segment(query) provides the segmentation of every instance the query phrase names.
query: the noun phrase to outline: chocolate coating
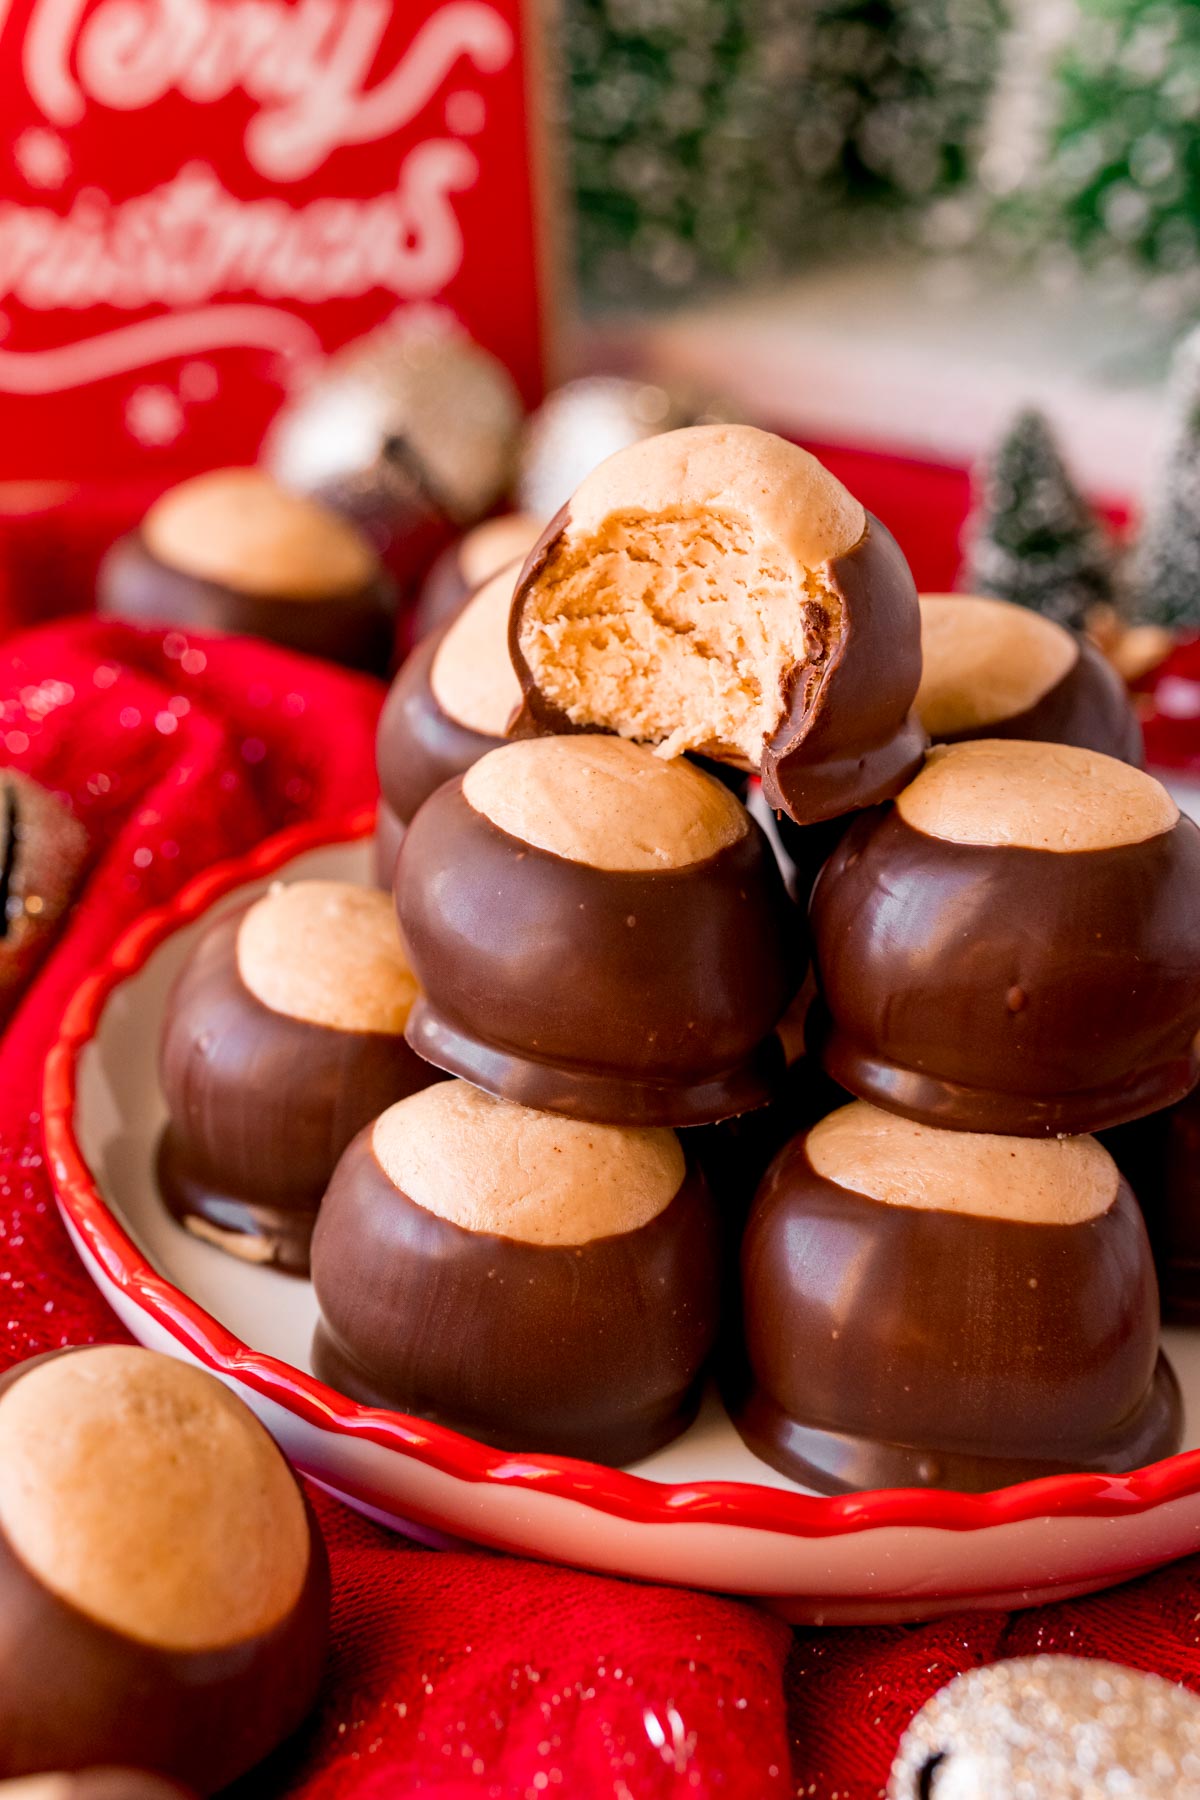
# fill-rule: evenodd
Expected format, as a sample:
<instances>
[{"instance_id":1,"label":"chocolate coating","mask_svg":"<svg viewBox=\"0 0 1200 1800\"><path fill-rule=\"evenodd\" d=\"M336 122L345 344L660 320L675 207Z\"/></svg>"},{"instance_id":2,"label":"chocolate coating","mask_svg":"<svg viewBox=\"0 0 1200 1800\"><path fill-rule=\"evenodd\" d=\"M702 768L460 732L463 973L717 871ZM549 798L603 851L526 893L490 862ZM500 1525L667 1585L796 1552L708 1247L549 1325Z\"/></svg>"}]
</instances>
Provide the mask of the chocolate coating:
<instances>
[{"instance_id":1,"label":"chocolate coating","mask_svg":"<svg viewBox=\"0 0 1200 1800\"><path fill-rule=\"evenodd\" d=\"M717 1330L719 1274L717 1215L701 1174L690 1164L676 1196L647 1225L578 1245L538 1245L460 1227L415 1203L390 1182L364 1130L342 1157L324 1201L313 1248L313 1280L323 1316L314 1340L313 1365L319 1377L360 1402L396 1408L447 1424L505 1449L576 1456L622 1465L647 1455L683 1431L696 1412L703 1368Z\"/></svg>"},{"instance_id":2,"label":"chocolate coating","mask_svg":"<svg viewBox=\"0 0 1200 1800\"><path fill-rule=\"evenodd\" d=\"M927 1123L1020 1136L1080 1134L1123 1123L1177 1100L1195 1084L1198 1069L1194 1037L1200 1023L1200 830L1187 818L1144 842L1070 853L951 842L914 829L891 807L854 821L817 880L810 911L818 976L828 1016L822 1046L826 1069L842 1086L882 1107Z\"/></svg>"},{"instance_id":3,"label":"chocolate coating","mask_svg":"<svg viewBox=\"0 0 1200 1800\"><path fill-rule=\"evenodd\" d=\"M459 778L440 788L410 823L396 867L396 901L402 934L423 993L409 1017L407 1036L419 1055L491 1092L533 1107L599 1122L676 1126L709 1123L765 1103L784 1074L783 1050L771 1033L803 975L801 933L767 843L752 820L737 841L702 861L663 871L602 870L542 851L503 832L468 804Z\"/></svg>"},{"instance_id":4,"label":"chocolate coating","mask_svg":"<svg viewBox=\"0 0 1200 1800\"><path fill-rule=\"evenodd\" d=\"M220 1234L225 1248L294 1273L307 1274L309 1245L317 1209L340 1153L361 1128L392 1102L440 1078L398 1035L380 1031L341 1030L286 1015L265 1005L246 987L237 969L237 935L250 903L219 919L205 931L177 978L168 1001L159 1058L160 1079L171 1117L157 1149L157 1178L164 1201L175 1217Z\"/></svg>"},{"instance_id":5,"label":"chocolate coating","mask_svg":"<svg viewBox=\"0 0 1200 1800\"><path fill-rule=\"evenodd\" d=\"M1036 702L1020 712L968 730L936 735L934 741L951 743L983 738L1012 738L1075 745L1105 754L1142 769L1146 765L1142 730L1129 698L1127 689L1107 659L1089 640L1079 637L1077 659L1067 673Z\"/></svg>"},{"instance_id":6,"label":"chocolate coating","mask_svg":"<svg viewBox=\"0 0 1200 1800\"><path fill-rule=\"evenodd\" d=\"M817 824L895 796L919 768L928 739L912 707L921 675L920 620L915 587L907 563L889 530L869 514L865 536L856 547L827 565L831 583L841 603L840 618L823 663L797 672L785 717L764 750L761 769L764 798L799 825Z\"/></svg>"},{"instance_id":7,"label":"chocolate coating","mask_svg":"<svg viewBox=\"0 0 1200 1800\"><path fill-rule=\"evenodd\" d=\"M851 1098L827 1077L819 1064L801 1055L789 1063L778 1094L769 1104L746 1114L686 1132L682 1141L699 1163L725 1220L735 1224L734 1246L738 1243L756 1192L773 1160L791 1139Z\"/></svg>"},{"instance_id":8,"label":"chocolate coating","mask_svg":"<svg viewBox=\"0 0 1200 1800\"><path fill-rule=\"evenodd\" d=\"M358 593L303 599L247 593L179 571L154 557L137 530L120 539L107 553L97 576L97 611L144 625L171 626L264 638L288 648L375 673L384 673L390 660L396 599L395 587L381 570Z\"/></svg>"},{"instance_id":9,"label":"chocolate coating","mask_svg":"<svg viewBox=\"0 0 1200 1800\"><path fill-rule=\"evenodd\" d=\"M304 1497L310 1543L308 1570L295 1605L274 1627L253 1638L208 1650L170 1650L128 1636L99 1622L49 1590L29 1570L0 1531L0 1777L133 1764L210 1795L259 1762L301 1723L314 1701L322 1673L328 1629L330 1573L317 1521ZM46 1359L36 1358L0 1376L0 1395ZM79 1800L93 1791L84 1784ZM136 1789L128 1800L143 1800Z\"/></svg>"},{"instance_id":10,"label":"chocolate coating","mask_svg":"<svg viewBox=\"0 0 1200 1800\"><path fill-rule=\"evenodd\" d=\"M375 832L373 842L373 872L376 886L390 892L393 883L396 861L406 826L389 804L382 794L377 807Z\"/></svg>"},{"instance_id":11,"label":"chocolate coating","mask_svg":"<svg viewBox=\"0 0 1200 1800\"><path fill-rule=\"evenodd\" d=\"M458 538L444 548L433 563L421 586L413 613L412 634L414 644L420 642L431 632L444 630L462 608L472 591L473 585L464 568L462 558L462 539Z\"/></svg>"},{"instance_id":12,"label":"chocolate coating","mask_svg":"<svg viewBox=\"0 0 1200 1800\"><path fill-rule=\"evenodd\" d=\"M1105 1143L1137 1194L1144 1214L1157 1269L1164 1318L1191 1324L1200 1319L1200 1090L1194 1090L1178 1104L1106 1135Z\"/></svg>"},{"instance_id":13,"label":"chocolate coating","mask_svg":"<svg viewBox=\"0 0 1200 1800\"><path fill-rule=\"evenodd\" d=\"M376 868L380 886L390 887L401 837L420 806L444 782L467 771L479 758L505 741L473 730L450 717L438 703L431 686L431 670L448 626L422 640L406 659L389 690L380 716L376 740L376 762L386 814L381 810L376 839Z\"/></svg>"},{"instance_id":14,"label":"chocolate coating","mask_svg":"<svg viewBox=\"0 0 1200 1800\"><path fill-rule=\"evenodd\" d=\"M820 659L791 672L784 717L763 749L760 771L765 799L800 825L815 825L896 795L919 768L928 739L912 708L920 677L920 621L916 590L908 566L891 533L869 514L865 534L854 548L825 565L840 612L834 620L816 598L805 602L814 635L825 645ZM578 724L540 690L520 646L522 611L537 577L553 556L571 518L569 505L552 520L528 558L517 582L510 625L510 653L525 699L510 729L510 737L565 734L596 728Z\"/></svg>"},{"instance_id":15,"label":"chocolate coating","mask_svg":"<svg viewBox=\"0 0 1200 1800\"><path fill-rule=\"evenodd\" d=\"M0 1026L7 1022L52 944L84 877L90 852L87 832L66 807L40 784L17 770L0 771Z\"/></svg>"},{"instance_id":16,"label":"chocolate coating","mask_svg":"<svg viewBox=\"0 0 1200 1800\"><path fill-rule=\"evenodd\" d=\"M816 1173L800 1137L778 1156L757 1195L741 1250L747 1379L733 1401L734 1423L756 1454L797 1481L825 1492L877 1487L932 1486L974 1491L1071 1470L1123 1472L1173 1453L1181 1441L1182 1413L1177 1382L1158 1348L1158 1293L1138 1203L1122 1180L1109 1210L1083 1224L1046 1224L888 1204L849 1190Z\"/></svg>"},{"instance_id":17,"label":"chocolate coating","mask_svg":"<svg viewBox=\"0 0 1200 1800\"><path fill-rule=\"evenodd\" d=\"M797 904L806 910L816 879L825 863L833 853L855 814L809 826L797 826L786 814L776 813L775 826L782 853L781 865L790 895Z\"/></svg>"},{"instance_id":18,"label":"chocolate coating","mask_svg":"<svg viewBox=\"0 0 1200 1800\"><path fill-rule=\"evenodd\" d=\"M1164 1310L1168 1316L1193 1321L1200 1317L1200 1098L1195 1091L1169 1112L1165 1120L1164 1178L1157 1206L1148 1194L1144 1202L1158 1261Z\"/></svg>"}]
</instances>

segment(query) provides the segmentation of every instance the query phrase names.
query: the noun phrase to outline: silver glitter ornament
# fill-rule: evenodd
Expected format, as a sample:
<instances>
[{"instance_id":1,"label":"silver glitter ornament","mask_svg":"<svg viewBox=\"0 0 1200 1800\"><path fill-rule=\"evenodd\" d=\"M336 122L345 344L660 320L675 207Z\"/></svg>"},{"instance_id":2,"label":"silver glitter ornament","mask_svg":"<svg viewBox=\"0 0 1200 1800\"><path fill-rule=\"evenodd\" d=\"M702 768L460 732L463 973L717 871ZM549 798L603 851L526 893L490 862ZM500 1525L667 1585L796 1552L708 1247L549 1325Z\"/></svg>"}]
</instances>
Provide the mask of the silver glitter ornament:
<instances>
[{"instance_id":1,"label":"silver glitter ornament","mask_svg":"<svg viewBox=\"0 0 1200 1800\"><path fill-rule=\"evenodd\" d=\"M888 1800L1200 1800L1200 1699L1174 1683L1107 1662L1044 1654L972 1670L949 1683L916 1715L904 1736L888 1782Z\"/></svg>"},{"instance_id":2,"label":"silver glitter ornament","mask_svg":"<svg viewBox=\"0 0 1200 1800\"><path fill-rule=\"evenodd\" d=\"M509 486L523 409L513 381L500 361L468 338L442 330L385 326L336 353L277 417L264 446L263 461L287 487L319 495L389 537L438 520L463 529L487 514Z\"/></svg>"},{"instance_id":3,"label":"silver glitter ornament","mask_svg":"<svg viewBox=\"0 0 1200 1800\"><path fill-rule=\"evenodd\" d=\"M527 422L520 447L517 493L519 509L547 519L555 514L591 470L610 455L646 437L688 425L735 419L735 411L721 403L683 390L616 376L596 376L577 379L553 391Z\"/></svg>"}]
</instances>

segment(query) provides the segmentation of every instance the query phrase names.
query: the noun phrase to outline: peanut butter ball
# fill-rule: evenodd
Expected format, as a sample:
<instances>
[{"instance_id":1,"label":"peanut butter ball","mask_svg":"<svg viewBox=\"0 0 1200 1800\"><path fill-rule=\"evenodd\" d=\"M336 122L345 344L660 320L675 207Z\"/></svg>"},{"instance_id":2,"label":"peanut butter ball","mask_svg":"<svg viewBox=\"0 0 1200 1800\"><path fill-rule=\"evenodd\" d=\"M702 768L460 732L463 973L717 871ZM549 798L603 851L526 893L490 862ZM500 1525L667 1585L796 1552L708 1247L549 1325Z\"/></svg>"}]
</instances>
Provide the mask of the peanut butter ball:
<instances>
[{"instance_id":1,"label":"peanut butter ball","mask_svg":"<svg viewBox=\"0 0 1200 1800\"><path fill-rule=\"evenodd\" d=\"M803 933L762 832L727 788L680 757L668 762L623 739L589 735L528 740L493 750L431 796L409 825L397 861L395 894L401 931L422 989L407 1026L409 1042L427 1060L496 1094L574 1117L617 1124L677 1126L712 1122L765 1102L784 1075L784 1055L774 1031L804 973Z\"/></svg>"},{"instance_id":2,"label":"peanut butter ball","mask_svg":"<svg viewBox=\"0 0 1200 1800\"><path fill-rule=\"evenodd\" d=\"M702 1177L673 1131L598 1125L526 1108L453 1080L395 1105L355 1139L335 1171L314 1240L313 1277L322 1315L313 1351L319 1376L355 1398L432 1418L509 1449L556 1452L623 1464L645 1455L682 1431L696 1411L701 1373L717 1330L719 1249L716 1213Z\"/></svg>"},{"instance_id":3,"label":"peanut butter ball","mask_svg":"<svg viewBox=\"0 0 1200 1800\"><path fill-rule=\"evenodd\" d=\"M759 1456L800 1482L826 1492L860 1488L931 1486L977 1491L1071 1470L1126 1471L1174 1453L1182 1437L1178 1384L1158 1349L1158 1297L1149 1245L1137 1202L1107 1152L1091 1137L1040 1139L940 1130L857 1101L838 1109L794 1140L777 1156L755 1198L741 1251L747 1382L733 1409L738 1428Z\"/></svg>"},{"instance_id":4,"label":"peanut butter ball","mask_svg":"<svg viewBox=\"0 0 1200 1800\"><path fill-rule=\"evenodd\" d=\"M418 991L386 895L332 880L274 884L264 897L220 918L202 933L168 998L159 1059L160 1076L170 1116L158 1150L158 1182L167 1206L190 1232L239 1258L305 1274L315 1212L338 1157L359 1128L394 1101L439 1078L407 1045L403 1034Z\"/></svg>"},{"instance_id":5,"label":"peanut butter ball","mask_svg":"<svg viewBox=\"0 0 1200 1800\"><path fill-rule=\"evenodd\" d=\"M1200 1011L1200 831L1153 778L1122 762L1079 747L1005 739L983 739L935 748L921 773L892 804L854 820L820 873L809 909L819 983L827 1020L822 1050L828 1073L851 1092L912 1118L961 1129L1024 1135L1078 1134L1120 1124L1171 1103L1194 1086Z\"/></svg>"},{"instance_id":6,"label":"peanut butter ball","mask_svg":"<svg viewBox=\"0 0 1200 1800\"><path fill-rule=\"evenodd\" d=\"M72 1772L37 1775L0 1783L0 1800L195 1800L194 1794L172 1781L134 1769L97 1768Z\"/></svg>"},{"instance_id":7,"label":"peanut butter ball","mask_svg":"<svg viewBox=\"0 0 1200 1800\"><path fill-rule=\"evenodd\" d=\"M977 737L1008 737L1079 745L1142 767L1144 756L1141 730L1122 680L1092 643L1031 609L987 596L921 595L923 669L915 707L933 742L955 742Z\"/></svg>"},{"instance_id":8,"label":"peanut butter ball","mask_svg":"<svg viewBox=\"0 0 1200 1800\"><path fill-rule=\"evenodd\" d=\"M329 1598L327 1562L315 1519L281 1453L247 1407L215 1378L192 1366L136 1347L102 1346L37 1358L0 1379L0 1777L128 1763L211 1794L256 1764L300 1723L315 1698L325 1655Z\"/></svg>"},{"instance_id":9,"label":"peanut butter ball","mask_svg":"<svg viewBox=\"0 0 1200 1800\"><path fill-rule=\"evenodd\" d=\"M169 490L153 505L137 531L120 540L108 554L98 575L98 610L146 625L166 625L264 637L289 648L381 673L391 651L395 593L368 538L354 524L318 500L289 492L259 468L232 468L197 476Z\"/></svg>"}]
</instances>

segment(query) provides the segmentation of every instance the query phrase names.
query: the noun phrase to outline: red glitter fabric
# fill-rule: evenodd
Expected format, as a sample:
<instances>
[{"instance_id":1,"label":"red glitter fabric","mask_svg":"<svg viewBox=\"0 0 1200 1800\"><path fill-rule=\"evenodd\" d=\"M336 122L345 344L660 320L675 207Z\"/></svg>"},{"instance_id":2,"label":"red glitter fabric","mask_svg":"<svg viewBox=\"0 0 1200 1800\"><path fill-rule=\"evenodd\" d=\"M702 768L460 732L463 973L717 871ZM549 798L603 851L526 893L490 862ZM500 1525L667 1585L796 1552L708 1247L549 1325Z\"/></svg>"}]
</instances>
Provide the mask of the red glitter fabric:
<instances>
[{"instance_id":1,"label":"red glitter fabric","mask_svg":"<svg viewBox=\"0 0 1200 1800\"><path fill-rule=\"evenodd\" d=\"M378 1800L429 1793L441 1800L686 1800L766 1800L795 1793L821 1800L876 1800L910 1713L953 1674L997 1656L1051 1648L1115 1657L1200 1686L1200 1561L1172 1569L1114 1594L1009 1618L965 1616L923 1627L795 1633L749 1606L693 1593L621 1582L486 1554L417 1549L316 1495L335 1570L335 1641L321 1707L300 1737L239 1786L241 1797ZM68 1246L43 1164L38 1101L41 1062L73 987L130 921L215 861L300 818L338 815L374 795L372 736L381 691L372 682L254 643L138 631L86 619L25 635L0 648L0 734L4 758L59 791L91 832L93 867L85 895L0 1045L0 1368L49 1348L122 1336Z\"/></svg>"}]
</instances>

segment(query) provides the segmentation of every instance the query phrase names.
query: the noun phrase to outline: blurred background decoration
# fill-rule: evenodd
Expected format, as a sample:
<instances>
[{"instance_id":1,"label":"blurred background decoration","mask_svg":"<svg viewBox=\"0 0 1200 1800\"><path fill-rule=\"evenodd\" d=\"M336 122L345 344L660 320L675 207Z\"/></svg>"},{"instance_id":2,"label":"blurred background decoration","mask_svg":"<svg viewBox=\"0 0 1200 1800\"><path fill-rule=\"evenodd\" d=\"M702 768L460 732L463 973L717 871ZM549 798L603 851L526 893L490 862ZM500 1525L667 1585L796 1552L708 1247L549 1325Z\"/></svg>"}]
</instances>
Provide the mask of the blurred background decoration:
<instances>
[{"instance_id":1,"label":"blurred background decoration","mask_svg":"<svg viewBox=\"0 0 1200 1800\"><path fill-rule=\"evenodd\" d=\"M1152 307L1179 315L1200 304L1200 7L1192 0L563 0L578 265L586 298L597 303L694 293L698 283L774 275L824 256L904 242L941 252L984 247L1027 260L1056 280L1070 263L1121 281L1138 278Z\"/></svg>"},{"instance_id":2,"label":"blurred background decoration","mask_svg":"<svg viewBox=\"0 0 1200 1800\"><path fill-rule=\"evenodd\" d=\"M723 388L747 415L818 442L870 445L948 464L971 464L990 453L1025 405L1047 412L1073 475L1087 492L1138 504L1162 458L1171 349L1200 313L1200 4L1195 0L562 0L565 116L584 359L666 381Z\"/></svg>"},{"instance_id":3,"label":"blurred background decoration","mask_svg":"<svg viewBox=\"0 0 1200 1800\"><path fill-rule=\"evenodd\" d=\"M585 294L599 301L676 295L721 277L760 277L798 266L867 234L874 240L921 235L927 211L973 179L1006 16L1001 0L565 0L565 40L579 263Z\"/></svg>"},{"instance_id":4,"label":"blurred background decoration","mask_svg":"<svg viewBox=\"0 0 1200 1800\"><path fill-rule=\"evenodd\" d=\"M1200 306L1200 9L1190 0L1079 0L1071 8L1052 0L1054 50L1044 70L1031 70L1033 115L1043 120L1043 132L1031 134L1029 166L991 169L1007 222L1028 226L1038 241L1110 276L1139 278L1151 303L1180 316ZM1037 96L1036 83L1045 79L1045 96Z\"/></svg>"},{"instance_id":5,"label":"blurred background decoration","mask_svg":"<svg viewBox=\"0 0 1200 1800\"><path fill-rule=\"evenodd\" d=\"M1030 597L1052 590L1071 618L1108 608L1170 627L1200 624L1200 396L1188 358L1168 384L1171 357L1200 315L1200 0L479 0L329 1L330 41L315 48L291 28L297 0L263 0L255 17L274 47L260 58L236 37L251 15L200 6L195 17L212 78L197 84L163 35L153 79L95 56L123 1L0 0L0 554L14 611L47 615L88 603L98 557L173 481L261 455L284 481L336 500L369 528L406 594L454 533L506 503L543 514L601 454L637 435L694 418L738 416L810 442L869 504L888 505L923 584L944 589L958 577ZM374 51L350 77L335 53L371 10ZM40 45L52 32L71 92L41 80ZM1150 521L1135 555L1125 526L1142 511Z\"/></svg>"}]
</instances>

